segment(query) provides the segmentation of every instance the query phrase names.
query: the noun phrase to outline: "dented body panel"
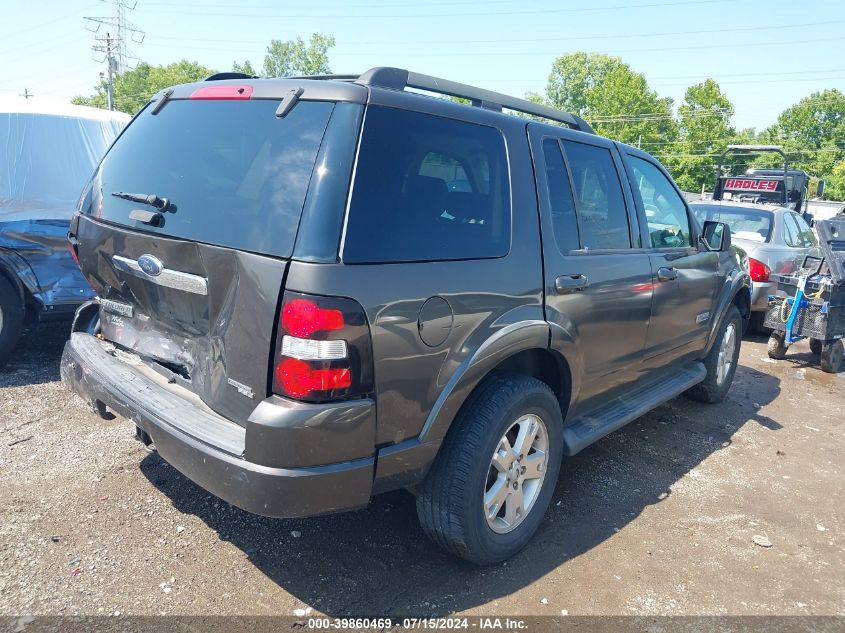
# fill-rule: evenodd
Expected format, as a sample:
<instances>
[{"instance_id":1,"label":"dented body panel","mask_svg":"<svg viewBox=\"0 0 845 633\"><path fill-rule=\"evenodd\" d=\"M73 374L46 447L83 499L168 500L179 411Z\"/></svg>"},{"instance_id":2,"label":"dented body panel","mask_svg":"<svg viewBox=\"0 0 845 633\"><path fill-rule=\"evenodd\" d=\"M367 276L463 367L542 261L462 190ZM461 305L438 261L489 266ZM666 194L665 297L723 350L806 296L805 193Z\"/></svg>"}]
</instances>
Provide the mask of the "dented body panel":
<instances>
[{"instance_id":1,"label":"dented body panel","mask_svg":"<svg viewBox=\"0 0 845 633\"><path fill-rule=\"evenodd\" d=\"M67 248L67 233L69 220L42 220L20 220L0 222L0 252L6 273L15 275L26 292L24 299L33 311L33 316L40 320L65 317L70 318L78 306L93 297L95 293L88 284Z\"/></svg>"}]
</instances>

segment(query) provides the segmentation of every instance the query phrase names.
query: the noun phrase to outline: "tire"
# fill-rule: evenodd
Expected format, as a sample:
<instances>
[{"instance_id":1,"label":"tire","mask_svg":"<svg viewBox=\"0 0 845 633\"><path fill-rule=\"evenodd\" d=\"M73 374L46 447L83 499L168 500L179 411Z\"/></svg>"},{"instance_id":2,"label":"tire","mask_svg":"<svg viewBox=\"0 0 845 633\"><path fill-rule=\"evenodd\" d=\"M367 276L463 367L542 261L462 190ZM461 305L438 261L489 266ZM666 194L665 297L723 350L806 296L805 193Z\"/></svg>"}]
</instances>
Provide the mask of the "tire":
<instances>
[{"instance_id":1,"label":"tire","mask_svg":"<svg viewBox=\"0 0 845 633\"><path fill-rule=\"evenodd\" d=\"M18 292L6 278L0 275L0 366L5 364L18 341L22 332L25 314Z\"/></svg>"},{"instance_id":2,"label":"tire","mask_svg":"<svg viewBox=\"0 0 845 633\"><path fill-rule=\"evenodd\" d=\"M706 403L716 403L722 401L730 388L735 373L741 345L742 318L736 306L731 304L720 326L718 335L711 349L703 361L707 373L705 379L685 392L687 398Z\"/></svg>"},{"instance_id":3,"label":"tire","mask_svg":"<svg viewBox=\"0 0 845 633\"><path fill-rule=\"evenodd\" d=\"M821 366L822 370L828 373L837 373L841 366L843 358L843 344L842 339L825 343L821 353Z\"/></svg>"},{"instance_id":4,"label":"tire","mask_svg":"<svg viewBox=\"0 0 845 633\"><path fill-rule=\"evenodd\" d=\"M513 556L527 544L541 523L552 496L559 472L563 449L562 414L556 396L546 384L532 377L510 374L489 377L479 385L461 409L444 441L439 453L417 495L417 512L423 530L434 543L448 552L478 565L487 565L503 561ZM533 425L538 429L535 439L519 463L517 453L505 449L502 442L507 438L516 445L513 429L529 431ZM521 496L528 509L520 515L514 512L509 516ZM534 479L526 475L525 465L534 463L536 473L546 473ZM485 504L485 497L496 498L495 489L505 496L500 503ZM502 466L497 470L492 463L500 450L502 457L495 461ZM512 485L520 494L510 493Z\"/></svg>"},{"instance_id":5,"label":"tire","mask_svg":"<svg viewBox=\"0 0 845 633\"><path fill-rule=\"evenodd\" d=\"M768 339L767 348L768 357L775 360L781 360L785 358L788 347L785 342L785 337L784 333L778 332L773 332Z\"/></svg>"},{"instance_id":6,"label":"tire","mask_svg":"<svg viewBox=\"0 0 845 633\"><path fill-rule=\"evenodd\" d=\"M810 338L809 341L809 346L812 353L816 355L820 355L822 354L824 342L818 339Z\"/></svg>"}]
</instances>

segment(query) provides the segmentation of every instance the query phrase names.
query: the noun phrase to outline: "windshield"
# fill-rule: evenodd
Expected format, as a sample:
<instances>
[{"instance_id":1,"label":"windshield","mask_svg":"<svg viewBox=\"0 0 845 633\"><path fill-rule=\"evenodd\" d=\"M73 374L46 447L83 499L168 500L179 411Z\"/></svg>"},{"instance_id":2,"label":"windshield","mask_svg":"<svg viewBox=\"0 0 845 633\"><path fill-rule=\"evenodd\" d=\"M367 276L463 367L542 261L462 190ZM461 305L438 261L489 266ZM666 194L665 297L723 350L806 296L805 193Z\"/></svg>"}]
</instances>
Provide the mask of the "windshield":
<instances>
[{"instance_id":1,"label":"windshield","mask_svg":"<svg viewBox=\"0 0 845 633\"><path fill-rule=\"evenodd\" d=\"M153 116L147 109L131 123L105 158L94 179L90 214L142 231L287 258L291 253L315 161L334 103L324 102L300 102L282 119L275 115L279 102L274 100L173 100ZM148 204L130 196L116 197L115 192L167 198L168 206ZM152 223L134 219L158 212L161 216Z\"/></svg>"},{"instance_id":2,"label":"windshield","mask_svg":"<svg viewBox=\"0 0 845 633\"><path fill-rule=\"evenodd\" d=\"M701 225L705 221L716 221L726 223L730 227L732 236L736 238L763 243L770 241L773 222L773 215L770 211L721 206L692 205L693 212Z\"/></svg>"}]
</instances>

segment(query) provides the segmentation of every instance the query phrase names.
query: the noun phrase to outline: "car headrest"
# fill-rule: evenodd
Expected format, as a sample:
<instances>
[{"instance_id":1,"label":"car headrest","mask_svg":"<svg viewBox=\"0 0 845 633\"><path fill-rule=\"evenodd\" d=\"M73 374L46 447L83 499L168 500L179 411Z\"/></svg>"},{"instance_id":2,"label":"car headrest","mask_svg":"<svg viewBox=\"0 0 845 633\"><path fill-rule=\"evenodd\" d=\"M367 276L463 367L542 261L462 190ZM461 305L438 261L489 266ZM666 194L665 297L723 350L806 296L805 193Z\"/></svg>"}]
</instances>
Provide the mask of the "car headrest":
<instances>
[{"instance_id":1,"label":"car headrest","mask_svg":"<svg viewBox=\"0 0 845 633\"><path fill-rule=\"evenodd\" d=\"M423 200L427 199L434 200L442 199L447 193L447 186L444 180L438 178L416 175L409 178L405 184L405 196L418 197Z\"/></svg>"}]
</instances>

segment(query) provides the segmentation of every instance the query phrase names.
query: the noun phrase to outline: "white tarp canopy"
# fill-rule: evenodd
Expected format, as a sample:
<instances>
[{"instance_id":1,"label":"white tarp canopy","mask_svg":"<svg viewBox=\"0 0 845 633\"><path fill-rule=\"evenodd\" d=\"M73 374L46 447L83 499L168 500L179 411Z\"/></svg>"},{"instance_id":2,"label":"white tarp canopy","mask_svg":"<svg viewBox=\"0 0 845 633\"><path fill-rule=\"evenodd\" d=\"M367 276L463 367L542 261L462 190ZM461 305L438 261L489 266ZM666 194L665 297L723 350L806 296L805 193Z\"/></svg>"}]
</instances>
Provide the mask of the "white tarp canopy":
<instances>
[{"instance_id":1,"label":"white tarp canopy","mask_svg":"<svg viewBox=\"0 0 845 633\"><path fill-rule=\"evenodd\" d=\"M0 221L51 219L70 218L79 195L105 151L122 128L131 118L126 114L35 97L28 99L0 96L0 146L2 153L0 160Z\"/></svg>"}]
</instances>

